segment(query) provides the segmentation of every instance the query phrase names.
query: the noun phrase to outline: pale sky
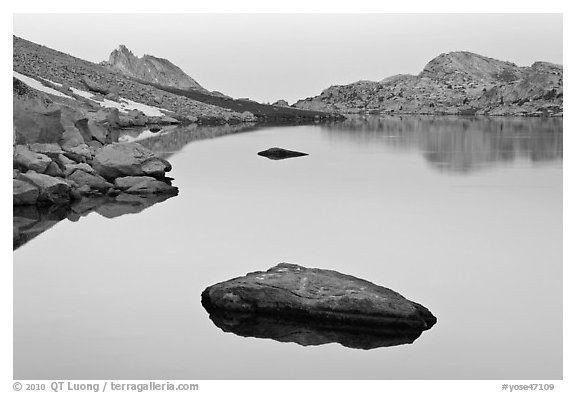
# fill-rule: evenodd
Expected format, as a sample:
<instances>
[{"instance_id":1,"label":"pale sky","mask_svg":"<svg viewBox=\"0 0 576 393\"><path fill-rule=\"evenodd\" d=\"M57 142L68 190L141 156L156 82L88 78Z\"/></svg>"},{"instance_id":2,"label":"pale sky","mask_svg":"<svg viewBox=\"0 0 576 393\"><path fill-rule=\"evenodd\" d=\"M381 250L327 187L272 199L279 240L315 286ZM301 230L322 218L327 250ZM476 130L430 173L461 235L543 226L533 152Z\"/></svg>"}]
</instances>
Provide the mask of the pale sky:
<instances>
[{"instance_id":1,"label":"pale sky","mask_svg":"<svg viewBox=\"0 0 576 393\"><path fill-rule=\"evenodd\" d=\"M93 62L107 60L110 52L123 43L138 56L148 54L169 59L209 90L217 90L237 98L248 97L264 103L284 99L291 103L303 98L316 95L331 85L345 84L360 80L380 80L399 73L418 74L431 58L449 51L464 50L526 66L536 61L546 61L562 64L562 14L14 14L13 31L15 35Z\"/></svg>"}]
</instances>

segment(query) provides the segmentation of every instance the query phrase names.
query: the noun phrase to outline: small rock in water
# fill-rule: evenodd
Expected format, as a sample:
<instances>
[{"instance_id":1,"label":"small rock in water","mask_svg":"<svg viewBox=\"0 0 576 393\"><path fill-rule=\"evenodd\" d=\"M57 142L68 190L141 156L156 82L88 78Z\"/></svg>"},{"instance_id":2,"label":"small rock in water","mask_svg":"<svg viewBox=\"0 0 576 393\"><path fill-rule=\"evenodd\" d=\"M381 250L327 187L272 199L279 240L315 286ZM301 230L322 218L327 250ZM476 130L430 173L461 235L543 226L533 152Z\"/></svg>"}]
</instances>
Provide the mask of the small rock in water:
<instances>
[{"instance_id":1,"label":"small rock in water","mask_svg":"<svg viewBox=\"0 0 576 393\"><path fill-rule=\"evenodd\" d=\"M436 317L426 308L389 289L355 277L330 270L308 268L293 264L282 263L264 272L256 272L207 287L202 294L202 303L215 324L224 330L243 336L260 337L293 342L303 345L318 345L330 342L338 342L345 346L368 349L378 347L411 343L425 330L430 329L436 322Z\"/></svg>"},{"instance_id":2,"label":"small rock in water","mask_svg":"<svg viewBox=\"0 0 576 393\"><path fill-rule=\"evenodd\" d=\"M256 153L259 155L274 160L278 160L296 157L306 156L309 154L300 152L288 150L276 147Z\"/></svg>"}]
</instances>

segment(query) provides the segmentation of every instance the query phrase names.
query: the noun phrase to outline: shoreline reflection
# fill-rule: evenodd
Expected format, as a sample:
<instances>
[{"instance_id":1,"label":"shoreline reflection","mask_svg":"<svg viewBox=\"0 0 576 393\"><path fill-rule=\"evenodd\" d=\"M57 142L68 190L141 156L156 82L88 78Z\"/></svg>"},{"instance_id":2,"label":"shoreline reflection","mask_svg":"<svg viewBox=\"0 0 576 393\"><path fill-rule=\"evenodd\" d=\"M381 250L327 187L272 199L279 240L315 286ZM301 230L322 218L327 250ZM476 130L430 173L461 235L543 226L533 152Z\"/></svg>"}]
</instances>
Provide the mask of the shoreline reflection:
<instances>
[{"instance_id":1,"label":"shoreline reflection","mask_svg":"<svg viewBox=\"0 0 576 393\"><path fill-rule=\"evenodd\" d=\"M431 167L444 173L467 174L475 171L524 159L534 164L547 163L563 160L563 123L561 118L514 118L474 117L386 116L369 116L363 117L357 116L340 123L335 123L321 129L325 137L334 140L340 139L365 144L385 145L395 149L418 150Z\"/></svg>"}]
</instances>

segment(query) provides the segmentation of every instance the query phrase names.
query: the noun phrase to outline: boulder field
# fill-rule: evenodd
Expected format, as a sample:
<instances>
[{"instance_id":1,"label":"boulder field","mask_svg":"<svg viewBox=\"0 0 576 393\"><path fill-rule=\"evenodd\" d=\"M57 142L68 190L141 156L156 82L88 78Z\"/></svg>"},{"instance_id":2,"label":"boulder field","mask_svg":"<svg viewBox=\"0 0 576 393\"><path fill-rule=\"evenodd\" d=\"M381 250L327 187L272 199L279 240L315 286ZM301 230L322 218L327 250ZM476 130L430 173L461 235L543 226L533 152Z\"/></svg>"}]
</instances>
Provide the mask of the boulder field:
<instances>
[{"instance_id":1,"label":"boulder field","mask_svg":"<svg viewBox=\"0 0 576 393\"><path fill-rule=\"evenodd\" d=\"M39 153L37 145L18 145L14 146L13 199L13 205L40 204L64 204L85 196L117 195L121 193L143 194L158 193L176 194L178 189L170 185L170 181L165 177L165 173L171 169L171 165L165 160L154 156L152 152L136 143L113 143L100 148L92 149L87 145L79 145L72 151L63 149L57 143L42 145L44 153Z\"/></svg>"},{"instance_id":2,"label":"boulder field","mask_svg":"<svg viewBox=\"0 0 576 393\"><path fill-rule=\"evenodd\" d=\"M172 169L169 163L138 143L114 143L112 136L124 119L135 119L138 111L120 115L117 108L94 108L79 102L44 93L28 86L14 77L13 82L13 206L26 205L68 204L81 198L125 193L132 194L177 194L178 190L164 174Z\"/></svg>"}]
</instances>

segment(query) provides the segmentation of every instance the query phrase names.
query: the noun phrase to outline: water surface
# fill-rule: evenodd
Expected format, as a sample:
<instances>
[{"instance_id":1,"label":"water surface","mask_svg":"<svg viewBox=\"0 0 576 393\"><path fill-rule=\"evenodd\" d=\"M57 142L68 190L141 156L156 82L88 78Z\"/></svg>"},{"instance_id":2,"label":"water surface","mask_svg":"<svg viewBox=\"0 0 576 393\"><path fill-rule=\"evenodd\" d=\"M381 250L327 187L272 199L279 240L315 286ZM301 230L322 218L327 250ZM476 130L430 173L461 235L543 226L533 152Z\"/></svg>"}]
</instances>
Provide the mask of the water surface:
<instances>
[{"instance_id":1,"label":"water surface","mask_svg":"<svg viewBox=\"0 0 576 393\"><path fill-rule=\"evenodd\" d=\"M562 120L555 119L378 118L373 116L331 125L273 127L195 142L194 130L177 130L173 138L142 141L169 158L180 194L134 214L124 214L111 220L97 213L58 222L14 252L14 379L520 379L562 379ZM338 270L390 288L430 309L439 322L410 344L362 350L335 344L308 346L268 339L242 337L217 328L200 303L200 292L209 285L257 270L265 270L281 262ZM276 146L311 154L304 157L273 162L255 153Z\"/></svg>"}]
</instances>

